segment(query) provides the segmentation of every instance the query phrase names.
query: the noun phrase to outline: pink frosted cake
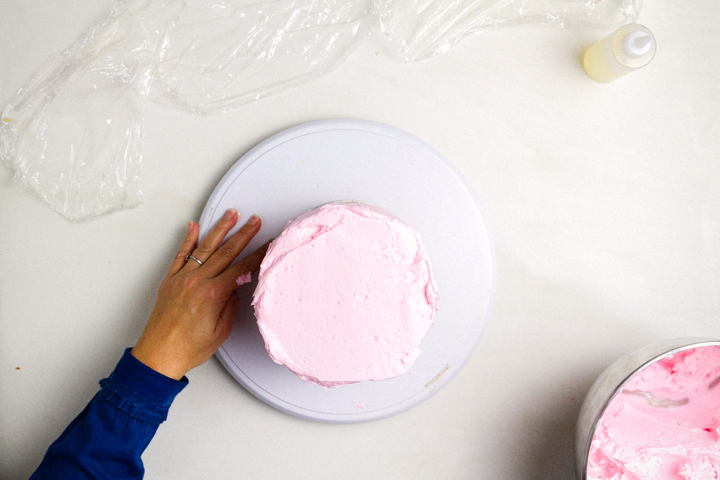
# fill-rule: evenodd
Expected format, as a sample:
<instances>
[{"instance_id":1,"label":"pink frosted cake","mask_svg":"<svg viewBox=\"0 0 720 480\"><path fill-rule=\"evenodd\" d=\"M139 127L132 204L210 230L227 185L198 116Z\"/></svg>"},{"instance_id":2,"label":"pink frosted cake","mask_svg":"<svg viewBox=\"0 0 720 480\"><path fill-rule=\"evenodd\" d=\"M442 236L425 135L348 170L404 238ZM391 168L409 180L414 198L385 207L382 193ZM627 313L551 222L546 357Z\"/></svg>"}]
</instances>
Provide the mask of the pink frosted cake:
<instances>
[{"instance_id":1,"label":"pink frosted cake","mask_svg":"<svg viewBox=\"0 0 720 480\"><path fill-rule=\"evenodd\" d=\"M592 442L588 460L587 479L592 480L714 480L720 478L720 346L706 346L682 351L653 363L636 374L610 403L597 426Z\"/></svg>"},{"instance_id":2,"label":"pink frosted cake","mask_svg":"<svg viewBox=\"0 0 720 480\"><path fill-rule=\"evenodd\" d=\"M431 266L418 234L413 228L373 206L354 202L338 202L321 206L302 215L288 224L282 233L271 245L262 263L253 302L258 325L269 354L274 361L287 367L303 380L325 387L334 387L366 380L382 380L400 376L408 370L420 353L421 340L432 324L438 296L431 272Z\"/></svg>"}]
</instances>

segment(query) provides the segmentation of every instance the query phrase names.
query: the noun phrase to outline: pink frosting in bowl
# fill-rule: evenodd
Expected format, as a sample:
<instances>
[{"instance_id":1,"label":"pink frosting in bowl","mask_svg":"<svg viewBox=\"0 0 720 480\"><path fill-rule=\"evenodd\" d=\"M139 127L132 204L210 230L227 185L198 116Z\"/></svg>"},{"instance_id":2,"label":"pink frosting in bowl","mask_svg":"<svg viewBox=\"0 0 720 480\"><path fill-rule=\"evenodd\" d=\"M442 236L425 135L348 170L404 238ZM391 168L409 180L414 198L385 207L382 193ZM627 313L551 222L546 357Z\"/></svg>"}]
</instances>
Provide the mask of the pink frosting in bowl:
<instances>
[{"instance_id":1,"label":"pink frosting in bowl","mask_svg":"<svg viewBox=\"0 0 720 480\"><path fill-rule=\"evenodd\" d=\"M432 275L430 262L417 232L405 223L376 207L357 202L334 202L314 209L291 221L270 246L262 263L253 302L258 325L270 358L288 368L302 379L324 387L335 387L366 380L384 380L404 374L419 356L421 340L432 324L438 301L438 294Z\"/></svg>"},{"instance_id":2,"label":"pink frosting in bowl","mask_svg":"<svg viewBox=\"0 0 720 480\"><path fill-rule=\"evenodd\" d=\"M635 374L609 403L595 429L588 457L587 476L588 480L716 480L720 478L720 346L712 345L683 350L653 362Z\"/></svg>"}]
</instances>

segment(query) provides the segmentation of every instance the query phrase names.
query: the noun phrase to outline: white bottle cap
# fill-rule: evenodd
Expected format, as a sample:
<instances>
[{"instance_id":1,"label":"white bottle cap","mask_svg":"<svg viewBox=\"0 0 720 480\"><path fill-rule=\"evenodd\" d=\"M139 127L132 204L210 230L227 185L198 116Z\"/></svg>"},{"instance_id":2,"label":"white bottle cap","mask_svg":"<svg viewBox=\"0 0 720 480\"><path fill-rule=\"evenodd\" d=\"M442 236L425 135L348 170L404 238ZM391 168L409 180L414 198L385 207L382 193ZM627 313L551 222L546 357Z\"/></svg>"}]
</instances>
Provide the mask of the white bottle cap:
<instances>
[{"instance_id":1,"label":"white bottle cap","mask_svg":"<svg viewBox=\"0 0 720 480\"><path fill-rule=\"evenodd\" d=\"M636 30L625 36L622 42L622 48L624 53L631 58L640 58L651 52L653 45L653 36L644 31L640 30Z\"/></svg>"}]
</instances>

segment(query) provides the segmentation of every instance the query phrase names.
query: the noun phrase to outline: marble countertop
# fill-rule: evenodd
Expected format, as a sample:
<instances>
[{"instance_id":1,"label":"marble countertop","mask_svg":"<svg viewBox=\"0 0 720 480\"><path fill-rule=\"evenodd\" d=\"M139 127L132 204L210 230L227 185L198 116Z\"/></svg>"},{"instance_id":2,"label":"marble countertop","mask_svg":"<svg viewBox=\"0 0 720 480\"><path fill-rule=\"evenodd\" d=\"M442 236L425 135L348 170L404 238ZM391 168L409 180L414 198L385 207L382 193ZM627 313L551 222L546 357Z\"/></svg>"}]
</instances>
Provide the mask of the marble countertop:
<instances>
[{"instance_id":1,"label":"marble countertop","mask_svg":"<svg viewBox=\"0 0 720 480\"><path fill-rule=\"evenodd\" d=\"M199 116L144 104L145 131L141 182L145 201L138 207L77 224L65 220L24 187L12 183L12 170L0 165L0 478L11 480L26 478L40 462L45 450L97 391L97 382L111 371L125 347L134 344L151 310L158 285L190 219L197 220L214 186L236 159L264 138L299 123L326 118L358 118L386 123L410 132L440 150L460 171L481 202L494 238L497 257L497 290L490 322L472 358L451 383L424 403L395 417L360 425L320 424L294 418L265 405L238 385L215 358L189 373L190 386L179 396L143 458L149 479L310 478L573 480L572 450L575 422L583 397L599 373L619 356L658 340L687 336L720 337L720 64L717 60L719 2L705 0L682 4L664 1L646 2L640 19L657 37L658 51L650 66L608 85L597 84L586 76L579 61L583 52L609 30L528 25L488 31L466 39L441 55L416 63L402 63L385 53L381 41L371 37L330 74L221 115ZM0 1L0 104L5 105L53 53L65 48L109 10L111 1Z\"/></svg>"}]
</instances>

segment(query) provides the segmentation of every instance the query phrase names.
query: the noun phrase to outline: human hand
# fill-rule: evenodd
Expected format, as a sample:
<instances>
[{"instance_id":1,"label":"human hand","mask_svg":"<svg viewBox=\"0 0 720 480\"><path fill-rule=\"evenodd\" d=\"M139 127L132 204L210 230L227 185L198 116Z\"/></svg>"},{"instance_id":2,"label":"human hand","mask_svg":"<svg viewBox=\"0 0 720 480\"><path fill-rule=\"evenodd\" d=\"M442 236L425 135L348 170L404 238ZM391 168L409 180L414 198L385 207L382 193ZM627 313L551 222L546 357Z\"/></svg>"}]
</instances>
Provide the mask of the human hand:
<instances>
[{"instance_id":1,"label":"human hand","mask_svg":"<svg viewBox=\"0 0 720 480\"><path fill-rule=\"evenodd\" d=\"M259 230L261 225L260 219L254 214L243 227L222 245L222 241L238 220L238 213L230 208L196 248L200 227L194 222L189 222L185 238L166 276L160 285L156 302L142 335L131 352L134 357L149 367L169 377L179 380L189 371L209 359L230 334L240 298L236 294L236 279L240 276L257 270L267 250L267 244L234 265L232 263ZM202 265L192 259L185 260L189 253L201 261Z\"/></svg>"}]
</instances>

